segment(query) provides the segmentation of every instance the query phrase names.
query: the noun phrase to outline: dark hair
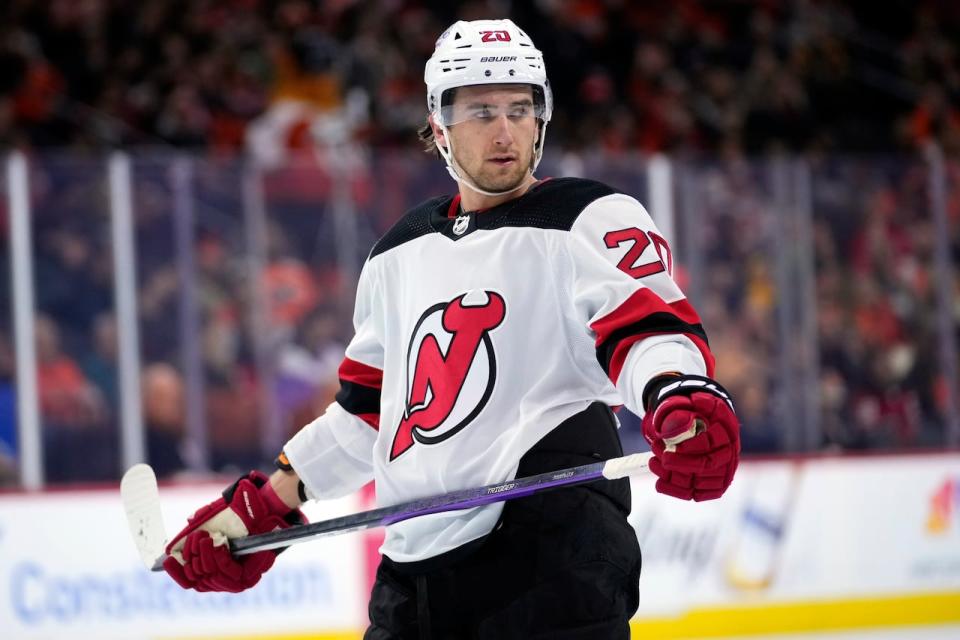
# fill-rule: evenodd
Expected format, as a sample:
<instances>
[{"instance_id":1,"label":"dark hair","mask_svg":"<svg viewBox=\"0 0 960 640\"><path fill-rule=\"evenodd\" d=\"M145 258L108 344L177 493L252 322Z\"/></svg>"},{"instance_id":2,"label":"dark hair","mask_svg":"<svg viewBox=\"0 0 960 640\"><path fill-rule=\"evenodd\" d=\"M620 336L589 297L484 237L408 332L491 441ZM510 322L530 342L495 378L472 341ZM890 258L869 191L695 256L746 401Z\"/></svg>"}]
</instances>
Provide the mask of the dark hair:
<instances>
[{"instance_id":1,"label":"dark hair","mask_svg":"<svg viewBox=\"0 0 960 640\"><path fill-rule=\"evenodd\" d=\"M435 144L435 137L431 126L428 119L425 125L418 130L418 137L423 146L424 152L434 154L439 158L441 157L440 153Z\"/></svg>"}]
</instances>

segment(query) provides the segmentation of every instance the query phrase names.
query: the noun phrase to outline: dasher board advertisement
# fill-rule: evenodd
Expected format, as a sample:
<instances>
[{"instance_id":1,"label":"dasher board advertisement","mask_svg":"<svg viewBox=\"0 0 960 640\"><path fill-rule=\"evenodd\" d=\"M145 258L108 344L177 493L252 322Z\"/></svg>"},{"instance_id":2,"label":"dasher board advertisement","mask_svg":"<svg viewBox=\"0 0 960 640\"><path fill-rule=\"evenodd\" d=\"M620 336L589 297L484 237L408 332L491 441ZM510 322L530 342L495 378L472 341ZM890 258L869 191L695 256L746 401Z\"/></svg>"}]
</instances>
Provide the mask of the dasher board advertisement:
<instances>
[{"instance_id":1,"label":"dasher board advertisement","mask_svg":"<svg viewBox=\"0 0 960 640\"><path fill-rule=\"evenodd\" d=\"M361 538L350 534L288 548L256 587L240 594L183 591L164 573L150 573L143 565L132 542L117 490L94 491L7 495L0 497L0 617L4 640L71 638L123 639L225 637L255 634L267 635L312 630L357 630L365 619L365 570L361 560ZM191 488L161 487L162 507L168 535L173 535L199 506L215 498L222 486L206 485ZM356 497L308 505L304 512L313 521L356 511Z\"/></svg>"},{"instance_id":2,"label":"dasher board advertisement","mask_svg":"<svg viewBox=\"0 0 960 640\"><path fill-rule=\"evenodd\" d=\"M644 558L637 622L672 620L674 626L695 615L708 625L727 624L742 632L761 609L779 612L780 631L811 629L809 618L850 628L871 620L881 624L912 624L960 621L960 454L835 458L745 463L724 498L706 503L680 502L654 493L650 477L633 479L634 508L630 518L638 533Z\"/></svg>"}]
</instances>

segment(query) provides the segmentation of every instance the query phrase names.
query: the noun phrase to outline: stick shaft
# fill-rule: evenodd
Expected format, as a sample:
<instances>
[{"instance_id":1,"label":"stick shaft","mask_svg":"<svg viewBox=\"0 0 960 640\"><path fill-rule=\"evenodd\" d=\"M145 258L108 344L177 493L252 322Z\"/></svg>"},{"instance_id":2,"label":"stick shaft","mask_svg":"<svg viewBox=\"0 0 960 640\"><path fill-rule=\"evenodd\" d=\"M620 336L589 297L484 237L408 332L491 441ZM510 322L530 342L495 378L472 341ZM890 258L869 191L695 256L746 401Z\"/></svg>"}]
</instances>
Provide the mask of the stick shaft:
<instances>
[{"instance_id":1,"label":"stick shaft","mask_svg":"<svg viewBox=\"0 0 960 640\"><path fill-rule=\"evenodd\" d=\"M230 550L234 555L243 555L287 546L321 537L387 525L430 514L473 508L518 498L557 488L582 484L601 480L627 477L647 470L651 453L642 453L507 481L499 483L432 496L377 509L285 529L229 540ZM152 566L152 571L161 571L166 555L161 553Z\"/></svg>"},{"instance_id":2,"label":"stick shaft","mask_svg":"<svg viewBox=\"0 0 960 640\"><path fill-rule=\"evenodd\" d=\"M555 471L480 487L451 492L350 515L247 537L229 540L231 551L237 556L281 547L325 536L388 525L429 514L467 509L518 498L556 488L627 476L646 469L650 454L634 455Z\"/></svg>"}]
</instances>

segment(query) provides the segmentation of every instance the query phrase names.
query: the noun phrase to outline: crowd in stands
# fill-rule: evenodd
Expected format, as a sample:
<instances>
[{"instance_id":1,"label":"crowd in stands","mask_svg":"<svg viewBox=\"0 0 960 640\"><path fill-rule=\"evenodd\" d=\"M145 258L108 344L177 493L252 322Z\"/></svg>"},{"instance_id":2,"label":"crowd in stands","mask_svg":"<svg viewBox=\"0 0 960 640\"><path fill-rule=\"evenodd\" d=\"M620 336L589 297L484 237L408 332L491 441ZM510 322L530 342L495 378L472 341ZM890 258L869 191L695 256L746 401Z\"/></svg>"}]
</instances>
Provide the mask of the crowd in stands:
<instances>
[{"instance_id":1,"label":"crowd in stands","mask_svg":"<svg viewBox=\"0 0 960 640\"><path fill-rule=\"evenodd\" d=\"M276 445L325 409L336 390L336 370L351 332L352 278L369 245L407 206L453 187L439 162L417 151L415 131L425 116L422 68L440 31L454 20L502 15L499 2L196 0L192 1L13 0L0 6L0 147L30 151L36 272L38 381L49 481L115 479L119 470L117 339L107 198L101 155L62 155L62 149L90 152L121 146L137 150L134 186L144 419L149 459L163 476L197 466L200 454L189 438L190 419L200 419L208 435L206 464L216 470L264 466ZM938 303L926 166L913 153L935 139L947 154L952 261L960 262L960 6L944 2L871 4L804 0L792 2L616 2L551 0L511 4L510 13L545 53L557 103L544 168L557 170L563 158L601 158L591 176L635 192L643 170L613 171L614 162L634 152L670 152L697 187L694 194L678 189L678 209L684 209L678 253L700 252L700 271L679 267L676 275L699 307L720 365L719 376L737 399L747 452L942 445L949 386L939 366ZM768 159L783 151L803 153L810 168L812 299L782 288L785 240ZM16 428L6 201L0 211L0 482L15 480ZM783 433L797 425L783 362L815 362L814 390L822 439L804 445ZM259 246L248 233L243 152L261 160L265 226ZM815 306L816 354L795 353L797 326L782 320L783 301L787 296ZM154 151L173 147L196 153L186 186ZM355 248L344 250L337 198L349 200ZM177 227L179 188L189 194L193 224L185 239ZM623 414L626 438L639 444L635 421ZM897 153L893 156L844 156L849 152ZM336 147L336 163L329 162L323 145ZM960 280L953 280L953 300L960 300Z\"/></svg>"},{"instance_id":2,"label":"crowd in stands","mask_svg":"<svg viewBox=\"0 0 960 640\"><path fill-rule=\"evenodd\" d=\"M950 416L948 394L952 393L943 358L947 343L941 332L941 315L946 314L955 336L960 336L960 282L955 266L960 260L960 163L948 164L948 241L951 264L944 283L934 261L937 230L929 198L929 166L909 157L821 157L804 162L801 173L787 171L784 185L776 186L778 171L797 167L767 162L717 162L687 168L697 186L685 220L691 250L702 254L700 267L686 287L697 298L718 362L718 376L737 398L745 451L758 452L810 448L827 451L937 447L944 445ZM805 414L813 411L819 434L812 443L803 436ZM813 323L813 332L805 332L804 322ZM939 289L946 287L946 304Z\"/></svg>"},{"instance_id":3,"label":"crowd in stands","mask_svg":"<svg viewBox=\"0 0 960 640\"><path fill-rule=\"evenodd\" d=\"M438 34L454 20L497 16L509 12L544 52L557 103L550 139L570 149L604 148L609 151L764 151L769 149L884 150L909 147L935 135L956 152L960 146L960 7L944 1L867 3L834 0L744 1L655 0L644 2L577 0L507 3L494 0L457 3L404 0L145 0L135 3L100 0L12 0L0 6L0 145L93 147L126 144L164 144L220 150L243 149L249 126L283 104L296 104L324 117L345 135L377 145L409 145L425 114L422 69ZM294 126L287 132L291 145L309 144L310 126Z\"/></svg>"}]
</instances>

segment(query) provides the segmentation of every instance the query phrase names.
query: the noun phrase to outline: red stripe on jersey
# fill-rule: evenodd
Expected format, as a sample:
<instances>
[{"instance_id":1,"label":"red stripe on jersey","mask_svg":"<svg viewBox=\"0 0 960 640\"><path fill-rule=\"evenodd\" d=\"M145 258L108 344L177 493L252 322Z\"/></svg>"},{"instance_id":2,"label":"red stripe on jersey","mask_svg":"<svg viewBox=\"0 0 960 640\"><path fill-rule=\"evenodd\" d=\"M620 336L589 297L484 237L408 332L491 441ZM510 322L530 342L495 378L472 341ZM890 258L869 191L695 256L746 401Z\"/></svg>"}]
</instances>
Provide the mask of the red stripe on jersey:
<instances>
[{"instance_id":1,"label":"red stripe on jersey","mask_svg":"<svg viewBox=\"0 0 960 640\"><path fill-rule=\"evenodd\" d=\"M459 206L461 198L460 193L456 194L448 208L447 217L452 218L456 217L459 212Z\"/></svg>"},{"instance_id":2,"label":"red stripe on jersey","mask_svg":"<svg viewBox=\"0 0 960 640\"><path fill-rule=\"evenodd\" d=\"M338 370L338 376L341 380L380 390L381 389L383 374L382 370L353 360L345 357Z\"/></svg>"},{"instance_id":3,"label":"red stripe on jersey","mask_svg":"<svg viewBox=\"0 0 960 640\"><path fill-rule=\"evenodd\" d=\"M338 374L341 382L341 387L336 397L337 402L347 411L359 418L376 430L379 430L379 419L380 393L382 386L383 372L379 369L345 357L339 368Z\"/></svg>"},{"instance_id":4,"label":"red stripe on jersey","mask_svg":"<svg viewBox=\"0 0 960 640\"><path fill-rule=\"evenodd\" d=\"M362 420L375 430L379 431L379 427L380 415L375 413L371 414L353 414Z\"/></svg>"},{"instance_id":5,"label":"red stripe on jersey","mask_svg":"<svg viewBox=\"0 0 960 640\"><path fill-rule=\"evenodd\" d=\"M693 325L700 323L699 316L686 299L681 300L668 304L648 288L641 288L635 292L610 313L591 324L591 328L597 335L596 345L606 341L613 332L622 327L637 323L654 313L665 312L675 316L685 323Z\"/></svg>"},{"instance_id":6,"label":"red stripe on jersey","mask_svg":"<svg viewBox=\"0 0 960 640\"><path fill-rule=\"evenodd\" d=\"M648 288L643 288L636 291L612 312L591 324L591 329L597 334L596 343L598 347L609 339L614 332L631 325L642 324L643 320L654 314L669 314L685 325L700 325L700 318L688 300L684 299L671 303L667 303ZM616 383L630 347L639 340L654 335L663 335L668 332L641 332L621 339L617 344L609 361L608 374L611 380ZM691 339L701 352L705 362L708 378L713 376L715 361L707 343L699 336L686 331L669 333L681 333Z\"/></svg>"}]
</instances>

